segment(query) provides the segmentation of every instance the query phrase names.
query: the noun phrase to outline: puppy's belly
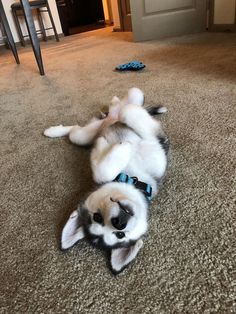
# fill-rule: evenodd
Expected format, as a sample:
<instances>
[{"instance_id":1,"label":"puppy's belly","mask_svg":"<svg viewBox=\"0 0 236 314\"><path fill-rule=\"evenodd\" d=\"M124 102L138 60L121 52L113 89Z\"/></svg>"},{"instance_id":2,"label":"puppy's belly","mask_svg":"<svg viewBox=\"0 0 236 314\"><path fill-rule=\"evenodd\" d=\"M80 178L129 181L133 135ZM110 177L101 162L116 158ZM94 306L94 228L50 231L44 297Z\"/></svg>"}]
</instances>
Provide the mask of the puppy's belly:
<instances>
[{"instance_id":1,"label":"puppy's belly","mask_svg":"<svg viewBox=\"0 0 236 314\"><path fill-rule=\"evenodd\" d=\"M114 118L112 118L108 116L108 117L104 119L104 121L101 126L101 131L103 132L108 128L118 122L118 120Z\"/></svg>"},{"instance_id":2,"label":"puppy's belly","mask_svg":"<svg viewBox=\"0 0 236 314\"><path fill-rule=\"evenodd\" d=\"M164 174L166 170L167 164L167 159L164 151L158 141L154 140L155 141L143 141L139 143L140 144L136 146L136 154L134 154L133 160L130 161L134 163L135 163L137 167L146 171L151 175L158 178L161 178Z\"/></svg>"},{"instance_id":3,"label":"puppy's belly","mask_svg":"<svg viewBox=\"0 0 236 314\"><path fill-rule=\"evenodd\" d=\"M141 139L135 132L124 124L116 120L109 124L109 127L103 129L100 135L104 136L109 144L113 145L117 143L126 142L128 142L132 144L137 144Z\"/></svg>"}]
</instances>

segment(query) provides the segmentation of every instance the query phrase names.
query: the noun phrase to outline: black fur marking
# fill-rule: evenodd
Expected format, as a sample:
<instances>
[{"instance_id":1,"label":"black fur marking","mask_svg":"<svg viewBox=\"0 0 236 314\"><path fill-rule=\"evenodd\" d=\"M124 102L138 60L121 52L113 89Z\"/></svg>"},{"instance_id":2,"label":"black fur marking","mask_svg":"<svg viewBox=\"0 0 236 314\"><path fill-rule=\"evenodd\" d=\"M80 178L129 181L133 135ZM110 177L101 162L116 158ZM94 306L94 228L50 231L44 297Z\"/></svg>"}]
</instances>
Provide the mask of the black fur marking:
<instances>
[{"instance_id":1,"label":"black fur marking","mask_svg":"<svg viewBox=\"0 0 236 314\"><path fill-rule=\"evenodd\" d=\"M165 136L159 136L157 137L159 141L159 142L164 150L166 155L168 155L170 144L169 139Z\"/></svg>"},{"instance_id":2,"label":"black fur marking","mask_svg":"<svg viewBox=\"0 0 236 314\"><path fill-rule=\"evenodd\" d=\"M94 221L104 226L104 221L102 215L98 212L96 213L94 213L93 218Z\"/></svg>"},{"instance_id":3,"label":"black fur marking","mask_svg":"<svg viewBox=\"0 0 236 314\"><path fill-rule=\"evenodd\" d=\"M117 243L114 245L110 245L106 244L102 235L99 236L97 235L92 234L89 229L89 226L85 226L84 228L86 236L86 238L91 245L103 250L107 250L106 251L119 248L129 247L135 244L137 240L131 240L124 242Z\"/></svg>"},{"instance_id":4,"label":"black fur marking","mask_svg":"<svg viewBox=\"0 0 236 314\"><path fill-rule=\"evenodd\" d=\"M146 108L146 109L151 116L153 116L158 115L163 113L164 112L159 112L159 110L163 107L165 107L160 105L158 106L151 106Z\"/></svg>"},{"instance_id":5,"label":"black fur marking","mask_svg":"<svg viewBox=\"0 0 236 314\"><path fill-rule=\"evenodd\" d=\"M116 217L111 218L111 222L114 228L116 228L118 230L123 230L127 225L129 218L130 220L130 215L126 212L121 209L118 216Z\"/></svg>"},{"instance_id":6,"label":"black fur marking","mask_svg":"<svg viewBox=\"0 0 236 314\"><path fill-rule=\"evenodd\" d=\"M116 270L112 268L112 266L110 262L110 267L109 267L113 275L117 276L118 275L122 272L125 270L123 269L125 269L131 265L134 261L132 261L122 267L119 271Z\"/></svg>"},{"instance_id":7,"label":"black fur marking","mask_svg":"<svg viewBox=\"0 0 236 314\"><path fill-rule=\"evenodd\" d=\"M133 216L134 215L133 211L130 206L121 204L121 202L117 201L119 202L117 202L122 211L123 211L130 216Z\"/></svg>"},{"instance_id":8,"label":"black fur marking","mask_svg":"<svg viewBox=\"0 0 236 314\"><path fill-rule=\"evenodd\" d=\"M116 232L114 233L118 239L121 239L125 237L125 233L123 232Z\"/></svg>"}]
</instances>

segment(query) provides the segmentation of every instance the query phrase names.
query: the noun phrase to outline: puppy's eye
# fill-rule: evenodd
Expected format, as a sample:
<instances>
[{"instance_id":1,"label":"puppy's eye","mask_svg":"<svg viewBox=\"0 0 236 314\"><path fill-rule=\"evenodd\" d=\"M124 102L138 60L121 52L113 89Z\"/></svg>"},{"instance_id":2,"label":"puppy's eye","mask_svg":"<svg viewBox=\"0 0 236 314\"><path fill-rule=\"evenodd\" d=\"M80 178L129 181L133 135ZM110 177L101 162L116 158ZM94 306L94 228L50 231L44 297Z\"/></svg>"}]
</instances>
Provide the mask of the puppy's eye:
<instances>
[{"instance_id":1,"label":"puppy's eye","mask_svg":"<svg viewBox=\"0 0 236 314\"><path fill-rule=\"evenodd\" d=\"M94 213L93 218L94 221L100 224L103 224L103 218L101 214L99 213Z\"/></svg>"},{"instance_id":2,"label":"puppy's eye","mask_svg":"<svg viewBox=\"0 0 236 314\"><path fill-rule=\"evenodd\" d=\"M118 239L121 239L125 237L125 233L123 232L116 232L115 234Z\"/></svg>"}]
</instances>

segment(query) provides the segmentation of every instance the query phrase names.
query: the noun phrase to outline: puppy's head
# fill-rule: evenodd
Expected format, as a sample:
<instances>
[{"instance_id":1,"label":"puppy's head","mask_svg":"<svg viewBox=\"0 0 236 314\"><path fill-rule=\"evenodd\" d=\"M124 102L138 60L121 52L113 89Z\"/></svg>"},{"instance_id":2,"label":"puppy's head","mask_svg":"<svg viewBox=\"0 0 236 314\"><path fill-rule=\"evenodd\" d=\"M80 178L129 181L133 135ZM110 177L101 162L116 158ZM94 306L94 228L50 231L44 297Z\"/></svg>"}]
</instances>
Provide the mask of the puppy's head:
<instances>
[{"instance_id":1,"label":"puppy's head","mask_svg":"<svg viewBox=\"0 0 236 314\"><path fill-rule=\"evenodd\" d=\"M67 249L86 236L93 244L105 247L111 251L111 265L113 272L118 273L122 270L135 258L143 244L141 237L147 230L147 209L148 205L142 193L134 187L124 183L119 183L113 182L104 185L94 192L89 195L80 209L72 213L63 230L62 235L62 249Z\"/></svg>"}]
</instances>

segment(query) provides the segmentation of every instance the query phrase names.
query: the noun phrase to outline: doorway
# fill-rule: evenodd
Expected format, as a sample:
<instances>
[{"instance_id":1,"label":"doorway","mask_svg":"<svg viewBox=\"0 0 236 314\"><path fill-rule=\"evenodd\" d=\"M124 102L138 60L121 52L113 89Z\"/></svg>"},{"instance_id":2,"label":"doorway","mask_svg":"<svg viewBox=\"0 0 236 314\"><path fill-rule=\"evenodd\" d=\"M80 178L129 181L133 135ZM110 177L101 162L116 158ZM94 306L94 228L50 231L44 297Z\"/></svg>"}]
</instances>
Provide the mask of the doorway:
<instances>
[{"instance_id":1,"label":"doorway","mask_svg":"<svg viewBox=\"0 0 236 314\"><path fill-rule=\"evenodd\" d=\"M133 31L135 41L140 41L163 38L205 31L213 31L236 32L236 0L180 0L117 0L120 19L120 31Z\"/></svg>"},{"instance_id":2,"label":"doorway","mask_svg":"<svg viewBox=\"0 0 236 314\"><path fill-rule=\"evenodd\" d=\"M101 0L56 0L59 15L63 32L65 36L67 36L79 33L85 32L102 28L106 26L103 5L103 1Z\"/></svg>"}]
</instances>

